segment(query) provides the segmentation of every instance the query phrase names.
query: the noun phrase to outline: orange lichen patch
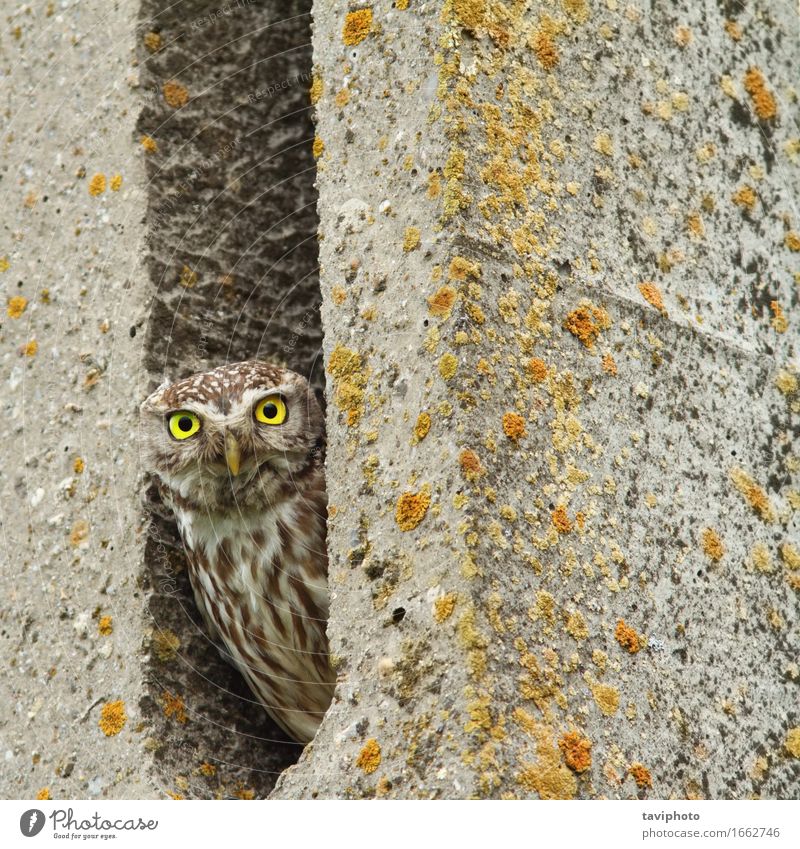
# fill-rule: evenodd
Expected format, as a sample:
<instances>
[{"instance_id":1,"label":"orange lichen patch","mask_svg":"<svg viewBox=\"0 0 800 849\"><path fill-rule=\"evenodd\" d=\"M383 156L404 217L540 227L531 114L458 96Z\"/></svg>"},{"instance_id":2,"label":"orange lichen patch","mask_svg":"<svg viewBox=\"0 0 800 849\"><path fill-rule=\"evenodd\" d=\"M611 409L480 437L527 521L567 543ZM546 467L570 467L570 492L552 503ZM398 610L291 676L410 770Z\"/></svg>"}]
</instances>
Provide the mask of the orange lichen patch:
<instances>
[{"instance_id":1,"label":"orange lichen patch","mask_svg":"<svg viewBox=\"0 0 800 849\"><path fill-rule=\"evenodd\" d=\"M89 537L89 523L85 520L77 520L74 524L70 533L70 543L73 547L77 547Z\"/></svg>"},{"instance_id":2,"label":"orange lichen patch","mask_svg":"<svg viewBox=\"0 0 800 849\"><path fill-rule=\"evenodd\" d=\"M336 95L334 99L335 105L340 109L345 107L349 103L350 97L350 88L342 88Z\"/></svg>"},{"instance_id":3,"label":"orange lichen patch","mask_svg":"<svg viewBox=\"0 0 800 849\"><path fill-rule=\"evenodd\" d=\"M754 189L748 185L744 185L737 190L731 197L733 203L749 211L754 210L757 200L757 195Z\"/></svg>"},{"instance_id":4,"label":"orange lichen patch","mask_svg":"<svg viewBox=\"0 0 800 849\"><path fill-rule=\"evenodd\" d=\"M477 279L481 276L480 264L471 261L461 256L454 256L449 264L448 273L449 280L465 281L470 277Z\"/></svg>"},{"instance_id":5,"label":"orange lichen patch","mask_svg":"<svg viewBox=\"0 0 800 849\"><path fill-rule=\"evenodd\" d=\"M765 79L759 68L751 67L744 76L744 86L752 101L754 109L759 118L763 120L767 120L777 117L777 103L772 93L767 89Z\"/></svg>"},{"instance_id":6,"label":"orange lichen patch","mask_svg":"<svg viewBox=\"0 0 800 849\"><path fill-rule=\"evenodd\" d=\"M594 700L603 714L610 716L615 714L618 709L620 697L618 690L612 686L599 683L596 683L591 685Z\"/></svg>"},{"instance_id":7,"label":"orange lichen patch","mask_svg":"<svg viewBox=\"0 0 800 849\"><path fill-rule=\"evenodd\" d=\"M616 363L613 357L610 353L606 353L601 360L602 370L612 376L616 376L618 372Z\"/></svg>"},{"instance_id":8,"label":"orange lichen patch","mask_svg":"<svg viewBox=\"0 0 800 849\"><path fill-rule=\"evenodd\" d=\"M397 503L395 516L397 524L402 531L413 530L423 521L431 502L430 487L426 484L418 493L406 492L400 496Z\"/></svg>"},{"instance_id":9,"label":"orange lichen patch","mask_svg":"<svg viewBox=\"0 0 800 849\"><path fill-rule=\"evenodd\" d=\"M432 421L430 416L427 412L419 413L414 429L414 437L416 442L422 441L427 435L430 430Z\"/></svg>"},{"instance_id":10,"label":"orange lichen patch","mask_svg":"<svg viewBox=\"0 0 800 849\"><path fill-rule=\"evenodd\" d=\"M122 175L116 174L112 176L109 184L111 191L116 192L121 188L123 181Z\"/></svg>"},{"instance_id":11,"label":"orange lichen patch","mask_svg":"<svg viewBox=\"0 0 800 849\"><path fill-rule=\"evenodd\" d=\"M361 356L356 352L341 345L337 344L329 359L327 370L335 379L335 386L334 399L340 410L347 413L347 424L351 426L356 425L360 420L364 411L364 388L366 384L366 377L362 370Z\"/></svg>"},{"instance_id":12,"label":"orange lichen patch","mask_svg":"<svg viewBox=\"0 0 800 849\"><path fill-rule=\"evenodd\" d=\"M548 369L546 364L542 359L534 357L528 360L527 365L527 370L532 380L538 383L542 382L547 379Z\"/></svg>"},{"instance_id":13,"label":"orange lichen patch","mask_svg":"<svg viewBox=\"0 0 800 849\"><path fill-rule=\"evenodd\" d=\"M148 153L153 153L157 152L158 147L156 141L152 137L148 135L143 135L140 140L140 144L144 150Z\"/></svg>"},{"instance_id":14,"label":"orange lichen patch","mask_svg":"<svg viewBox=\"0 0 800 849\"><path fill-rule=\"evenodd\" d=\"M725 551L723 544L719 536L713 528L706 528L702 531L701 538L701 545L704 552L708 558L715 562L719 562L724 555Z\"/></svg>"},{"instance_id":15,"label":"orange lichen patch","mask_svg":"<svg viewBox=\"0 0 800 849\"><path fill-rule=\"evenodd\" d=\"M556 29L551 19L545 17L542 22L541 26L533 33L530 39L530 44L541 66L546 70L551 70L558 64L560 57L554 38Z\"/></svg>"},{"instance_id":16,"label":"orange lichen patch","mask_svg":"<svg viewBox=\"0 0 800 849\"><path fill-rule=\"evenodd\" d=\"M316 135L313 141L312 148L312 153L315 159L318 159L322 154L324 152L325 146L324 142L320 136Z\"/></svg>"},{"instance_id":17,"label":"orange lichen patch","mask_svg":"<svg viewBox=\"0 0 800 849\"><path fill-rule=\"evenodd\" d=\"M649 771L641 762L632 763L628 770L629 774L633 777L638 787L641 789L648 787L652 788L652 779Z\"/></svg>"},{"instance_id":18,"label":"orange lichen patch","mask_svg":"<svg viewBox=\"0 0 800 849\"><path fill-rule=\"evenodd\" d=\"M428 177L427 197L432 200L436 199L441 193L441 174L438 172L432 172Z\"/></svg>"},{"instance_id":19,"label":"orange lichen patch","mask_svg":"<svg viewBox=\"0 0 800 849\"><path fill-rule=\"evenodd\" d=\"M678 26L674 33L674 38L675 42L679 47L684 48L690 44L692 40L692 32L690 28L686 26Z\"/></svg>"},{"instance_id":20,"label":"orange lichen patch","mask_svg":"<svg viewBox=\"0 0 800 849\"><path fill-rule=\"evenodd\" d=\"M743 32L741 25L734 20L730 20L725 21L724 27L725 31L731 39L738 42L742 38Z\"/></svg>"},{"instance_id":21,"label":"orange lichen patch","mask_svg":"<svg viewBox=\"0 0 800 849\"><path fill-rule=\"evenodd\" d=\"M663 302L662 294L659 288L653 283L649 281L644 281L637 286L644 299L664 315L667 316L667 311Z\"/></svg>"},{"instance_id":22,"label":"orange lichen patch","mask_svg":"<svg viewBox=\"0 0 800 849\"><path fill-rule=\"evenodd\" d=\"M788 729L784 745L785 748L790 755L795 758L800 758L800 726Z\"/></svg>"},{"instance_id":23,"label":"orange lichen patch","mask_svg":"<svg viewBox=\"0 0 800 849\"><path fill-rule=\"evenodd\" d=\"M324 88L322 77L317 74L313 74L311 84L309 88L309 98L312 105L316 105L322 96Z\"/></svg>"},{"instance_id":24,"label":"orange lichen patch","mask_svg":"<svg viewBox=\"0 0 800 849\"><path fill-rule=\"evenodd\" d=\"M127 721L127 717L123 700L119 700L106 703L102 706L100 718L98 724L100 728L106 736L113 736L119 733L122 729Z\"/></svg>"},{"instance_id":25,"label":"orange lichen patch","mask_svg":"<svg viewBox=\"0 0 800 849\"><path fill-rule=\"evenodd\" d=\"M158 630L153 636L153 647L156 657L160 662L165 663L173 660L176 656L181 644L179 637L172 631L168 629L166 630Z\"/></svg>"},{"instance_id":26,"label":"orange lichen patch","mask_svg":"<svg viewBox=\"0 0 800 849\"><path fill-rule=\"evenodd\" d=\"M98 633L103 636L110 636L113 632L113 618L109 615L105 615L100 618L98 622Z\"/></svg>"},{"instance_id":27,"label":"orange lichen patch","mask_svg":"<svg viewBox=\"0 0 800 849\"><path fill-rule=\"evenodd\" d=\"M784 242L787 248L794 252L800 252L800 234L794 231L788 231L785 236Z\"/></svg>"},{"instance_id":28,"label":"orange lichen patch","mask_svg":"<svg viewBox=\"0 0 800 849\"><path fill-rule=\"evenodd\" d=\"M163 84L162 91L164 98L168 105L174 108L182 108L188 101L189 97L189 93L187 88L175 80L169 80Z\"/></svg>"},{"instance_id":29,"label":"orange lichen patch","mask_svg":"<svg viewBox=\"0 0 800 849\"><path fill-rule=\"evenodd\" d=\"M608 329L611 325L610 318L605 310L586 303L568 314L562 326L578 339L587 349L593 349L595 342L602 330Z\"/></svg>"},{"instance_id":30,"label":"orange lichen patch","mask_svg":"<svg viewBox=\"0 0 800 849\"><path fill-rule=\"evenodd\" d=\"M459 456L459 462L462 472L468 481L473 481L480 477L485 472L478 456L475 452L470 449L463 449Z\"/></svg>"},{"instance_id":31,"label":"orange lichen patch","mask_svg":"<svg viewBox=\"0 0 800 849\"><path fill-rule=\"evenodd\" d=\"M569 768L578 773L585 772L591 765L591 754L592 742L577 731L571 731L564 734L560 739L558 744L564 758L565 762Z\"/></svg>"},{"instance_id":32,"label":"orange lichen patch","mask_svg":"<svg viewBox=\"0 0 800 849\"><path fill-rule=\"evenodd\" d=\"M558 532L558 533L565 534L569 533L572 529L572 523L564 506L560 504L552 513L551 517L552 523Z\"/></svg>"},{"instance_id":33,"label":"orange lichen patch","mask_svg":"<svg viewBox=\"0 0 800 849\"><path fill-rule=\"evenodd\" d=\"M182 794L175 792L168 791L167 794L171 799L176 800L185 800L185 796Z\"/></svg>"},{"instance_id":34,"label":"orange lichen patch","mask_svg":"<svg viewBox=\"0 0 800 849\"><path fill-rule=\"evenodd\" d=\"M345 45L352 46L359 44L368 36L372 26L373 18L373 12L371 8L364 8L347 13L342 32L342 39Z\"/></svg>"},{"instance_id":35,"label":"orange lichen patch","mask_svg":"<svg viewBox=\"0 0 800 849\"><path fill-rule=\"evenodd\" d=\"M100 173L96 173L91 179L88 186L88 193L92 196L98 196L105 192L106 186L106 178L104 174Z\"/></svg>"},{"instance_id":36,"label":"orange lichen patch","mask_svg":"<svg viewBox=\"0 0 800 849\"><path fill-rule=\"evenodd\" d=\"M502 422L503 433L510 439L516 441L524 437L526 434L525 420L519 414L512 412L508 412L503 415Z\"/></svg>"},{"instance_id":37,"label":"orange lichen patch","mask_svg":"<svg viewBox=\"0 0 800 849\"><path fill-rule=\"evenodd\" d=\"M735 466L730 473L731 480L736 488L755 512L766 522L774 522L776 518L776 512L768 496L761 486L743 470Z\"/></svg>"},{"instance_id":38,"label":"orange lichen patch","mask_svg":"<svg viewBox=\"0 0 800 849\"><path fill-rule=\"evenodd\" d=\"M77 474L82 474L85 469L85 462L82 458L78 457L73 461L72 470Z\"/></svg>"},{"instance_id":39,"label":"orange lichen patch","mask_svg":"<svg viewBox=\"0 0 800 849\"><path fill-rule=\"evenodd\" d=\"M456 373L458 365L458 360L452 353L445 353L440 359L438 365L438 370L441 377L446 381L452 379Z\"/></svg>"},{"instance_id":40,"label":"orange lichen patch","mask_svg":"<svg viewBox=\"0 0 800 849\"><path fill-rule=\"evenodd\" d=\"M373 738L369 738L361 750L356 760L356 765L360 768L367 774L371 774L377 770L381 762L381 748L378 742Z\"/></svg>"},{"instance_id":41,"label":"orange lichen patch","mask_svg":"<svg viewBox=\"0 0 800 849\"><path fill-rule=\"evenodd\" d=\"M151 54L157 52L162 45L162 39L160 34L151 30L144 35L143 41L146 48Z\"/></svg>"},{"instance_id":42,"label":"orange lichen patch","mask_svg":"<svg viewBox=\"0 0 800 849\"><path fill-rule=\"evenodd\" d=\"M637 653L641 647L641 641L638 633L621 619L617 623L615 630L615 638L620 645L627 651L632 654Z\"/></svg>"},{"instance_id":43,"label":"orange lichen patch","mask_svg":"<svg viewBox=\"0 0 800 849\"><path fill-rule=\"evenodd\" d=\"M209 777L213 777L216 773L217 769L214 765L207 762L202 762L198 768L198 771L203 775Z\"/></svg>"},{"instance_id":44,"label":"orange lichen patch","mask_svg":"<svg viewBox=\"0 0 800 849\"><path fill-rule=\"evenodd\" d=\"M51 800L52 798L48 787L43 787L37 792L36 796L36 800Z\"/></svg>"},{"instance_id":45,"label":"orange lichen patch","mask_svg":"<svg viewBox=\"0 0 800 849\"><path fill-rule=\"evenodd\" d=\"M419 247L421 240L421 234L419 228L412 226L406 228L404 233L403 248L404 252L409 252Z\"/></svg>"},{"instance_id":46,"label":"orange lichen patch","mask_svg":"<svg viewBox=\"0 0 800 849\"><path fill-rule=\"evenodd\" d=\"M178 283L185 288L192 288L198 283L198 274L188 266L184 265L180 273Z\"/></svg>"},{"instance_id":47,"label":"orange lichen patch","mask_svg":"<svg viewBox=\"0 0 800 849\"><path fill-rule=\"evenodd\" d=\"M431 296L427 300L430 313L435 316L445 318L449 317L457 296L457 291L451 286L445 285L441 287Z\"/></svg>"},{"instance_id":48,"label":"orange lichen patch","mask_svg":"<svg viewBox=\"0 0 800 849\"><path fill-rule=\"evenodd\" d=\"M445 621L453 614L457 601L457 594L452 592L435 599L433 613L435 619L439 624Z\"/></svg>"},{"instance_id":49,"label":"orange lichen patch","mask_svg":"<svg viewBox=\"0 0 800 849\"><path fill-rule=\"evenodd\" d=\"M37 354L38 350L38 342L35 340L31 340L21 346L20 351L21 355L29 357L33 357Z\"/></svg>"},{"instance_id":50,"label":"orange lichen patch","mask_svg":"<svg viewBox=\"0 0 800 849\"><path fill-rule=\"evenodd\" d=\"M180 724L185 724L188 719L185 709L185 704L183 700L179 695L175 695L165 690L162 694L161 698L162 704L162 711L167 718L175 718Z\"/></svg>"},{"instance_id":51,"label":"orange lichen patch","mask_svg":"<svg viewBox=\"0 0 800 849\"><path fill-rule=\"evenodd\" d=\"M788 322L783 309L779 302L775 300L770 302L770 308L773 313L773 317L770 323L774 330L779 333L785 333L788 328Z\"/></svg>"}]
</instances>

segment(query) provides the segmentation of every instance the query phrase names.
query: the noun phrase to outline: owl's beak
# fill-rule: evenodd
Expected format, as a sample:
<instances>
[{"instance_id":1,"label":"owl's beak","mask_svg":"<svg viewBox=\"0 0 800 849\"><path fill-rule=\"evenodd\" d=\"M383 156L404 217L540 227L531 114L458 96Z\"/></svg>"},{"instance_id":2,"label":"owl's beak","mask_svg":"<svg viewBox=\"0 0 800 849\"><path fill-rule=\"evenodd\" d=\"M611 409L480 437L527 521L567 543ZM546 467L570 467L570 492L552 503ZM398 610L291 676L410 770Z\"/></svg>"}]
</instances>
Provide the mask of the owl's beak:
<instances>
[{"instance_id":1,"label":"owl's beak","mask_svg":"<svg viewBox=\"0 0 800 849\"><path fill-rule=\"evenodd\" d=\"M225 436L225 456L228 469L233 476L237 476L240 469L240 446L234 435L229 430Z\"/></svg>"}]
</instances>

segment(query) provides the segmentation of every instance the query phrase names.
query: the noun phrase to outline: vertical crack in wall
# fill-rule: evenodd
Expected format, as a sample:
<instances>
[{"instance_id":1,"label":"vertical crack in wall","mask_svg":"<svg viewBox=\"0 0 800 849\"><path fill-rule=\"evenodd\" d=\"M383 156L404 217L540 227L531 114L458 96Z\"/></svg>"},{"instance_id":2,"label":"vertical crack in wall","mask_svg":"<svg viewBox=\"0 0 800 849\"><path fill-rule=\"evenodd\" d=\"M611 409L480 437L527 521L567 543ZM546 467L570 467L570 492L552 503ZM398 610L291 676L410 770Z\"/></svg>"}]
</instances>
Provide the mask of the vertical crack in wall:
<instances>
[{"instance_id":1,"label":"vertical crack in wall","mask_svg":"<svg viewBox=\"0 0 800 849\"><path fill-rule=\"evenodd\" d=\"M146 363L153 385L228 362L256 357L281 362L321 385L319 300L312 122L308 93L311 77L310 0L230 3L222 8L212 3L142 0L140 27L141 88L145 99L138 128L148 167L148 247L146 260L153 296L146 326ZM153 718L153 745L165 792L188 797L266 796L282 770L298 758L300 750L269 720L238 674L222 660L201 626L189 586L182 550L172 523L149 492L155 514L147 547L152 635L148 637L148 692L144 713Z\"/></svg>"}]
</instances>

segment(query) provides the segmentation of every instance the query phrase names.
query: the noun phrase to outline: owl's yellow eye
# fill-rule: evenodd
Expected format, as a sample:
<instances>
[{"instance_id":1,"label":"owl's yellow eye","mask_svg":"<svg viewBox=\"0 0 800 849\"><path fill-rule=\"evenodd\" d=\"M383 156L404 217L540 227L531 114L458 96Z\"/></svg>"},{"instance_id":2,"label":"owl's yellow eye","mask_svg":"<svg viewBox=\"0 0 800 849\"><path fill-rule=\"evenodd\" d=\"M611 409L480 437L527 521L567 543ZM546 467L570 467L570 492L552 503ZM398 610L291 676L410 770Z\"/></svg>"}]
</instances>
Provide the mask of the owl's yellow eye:
<instances>
[{"instance_id":1,"label":"owl's yellow eye","mask_svg":"<svg viewBox=\"0 0 800 849\"><path fill-rule=\"evenodd\" d=\"M258 402L255 408L255 417L259 422L270 425L280 425L285 421L287 413L286 405L282 397L278 395L270 395Z\"/></svg>"},{"instance_id":2,"label":"owl's yellow eye","mask_svg":"<svg viewBox=\"0 0 800 849\"><path fill-rule=\"evenodd\" d=\"M168 425L171 435L178 440L183 440L189 438L198 432L200 428L200 419L194 413L184 410L172 414L169 418Z\"/></svg>"}]
</instances>

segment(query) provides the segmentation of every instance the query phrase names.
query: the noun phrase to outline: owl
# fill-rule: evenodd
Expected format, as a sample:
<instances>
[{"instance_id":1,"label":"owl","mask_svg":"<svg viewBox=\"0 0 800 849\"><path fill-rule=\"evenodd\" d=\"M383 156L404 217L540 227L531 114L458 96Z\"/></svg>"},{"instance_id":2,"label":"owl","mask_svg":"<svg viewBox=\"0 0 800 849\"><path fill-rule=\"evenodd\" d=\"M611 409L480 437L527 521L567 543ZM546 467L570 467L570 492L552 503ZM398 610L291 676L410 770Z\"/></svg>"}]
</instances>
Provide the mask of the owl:
<instances>
[{"instance_id":1,"label":"owl","mask_svg":"<svg viewBox=\"0 0 800 849\"><path fill-rule=\"evenodd\" d=\"M190 579L197 605L215 640L240 671L270 716L293 738L304 744L312 739L333 696L335 675L330 667L326 631L328 608L326 529L327 502L324 473L324 416L307 381L299 374L263 361L252 360L228 365L160 387L141 406L141 440L144 462L157 483L163 501L174 513L187 555Z\"/></svg>"}]
</instances>

